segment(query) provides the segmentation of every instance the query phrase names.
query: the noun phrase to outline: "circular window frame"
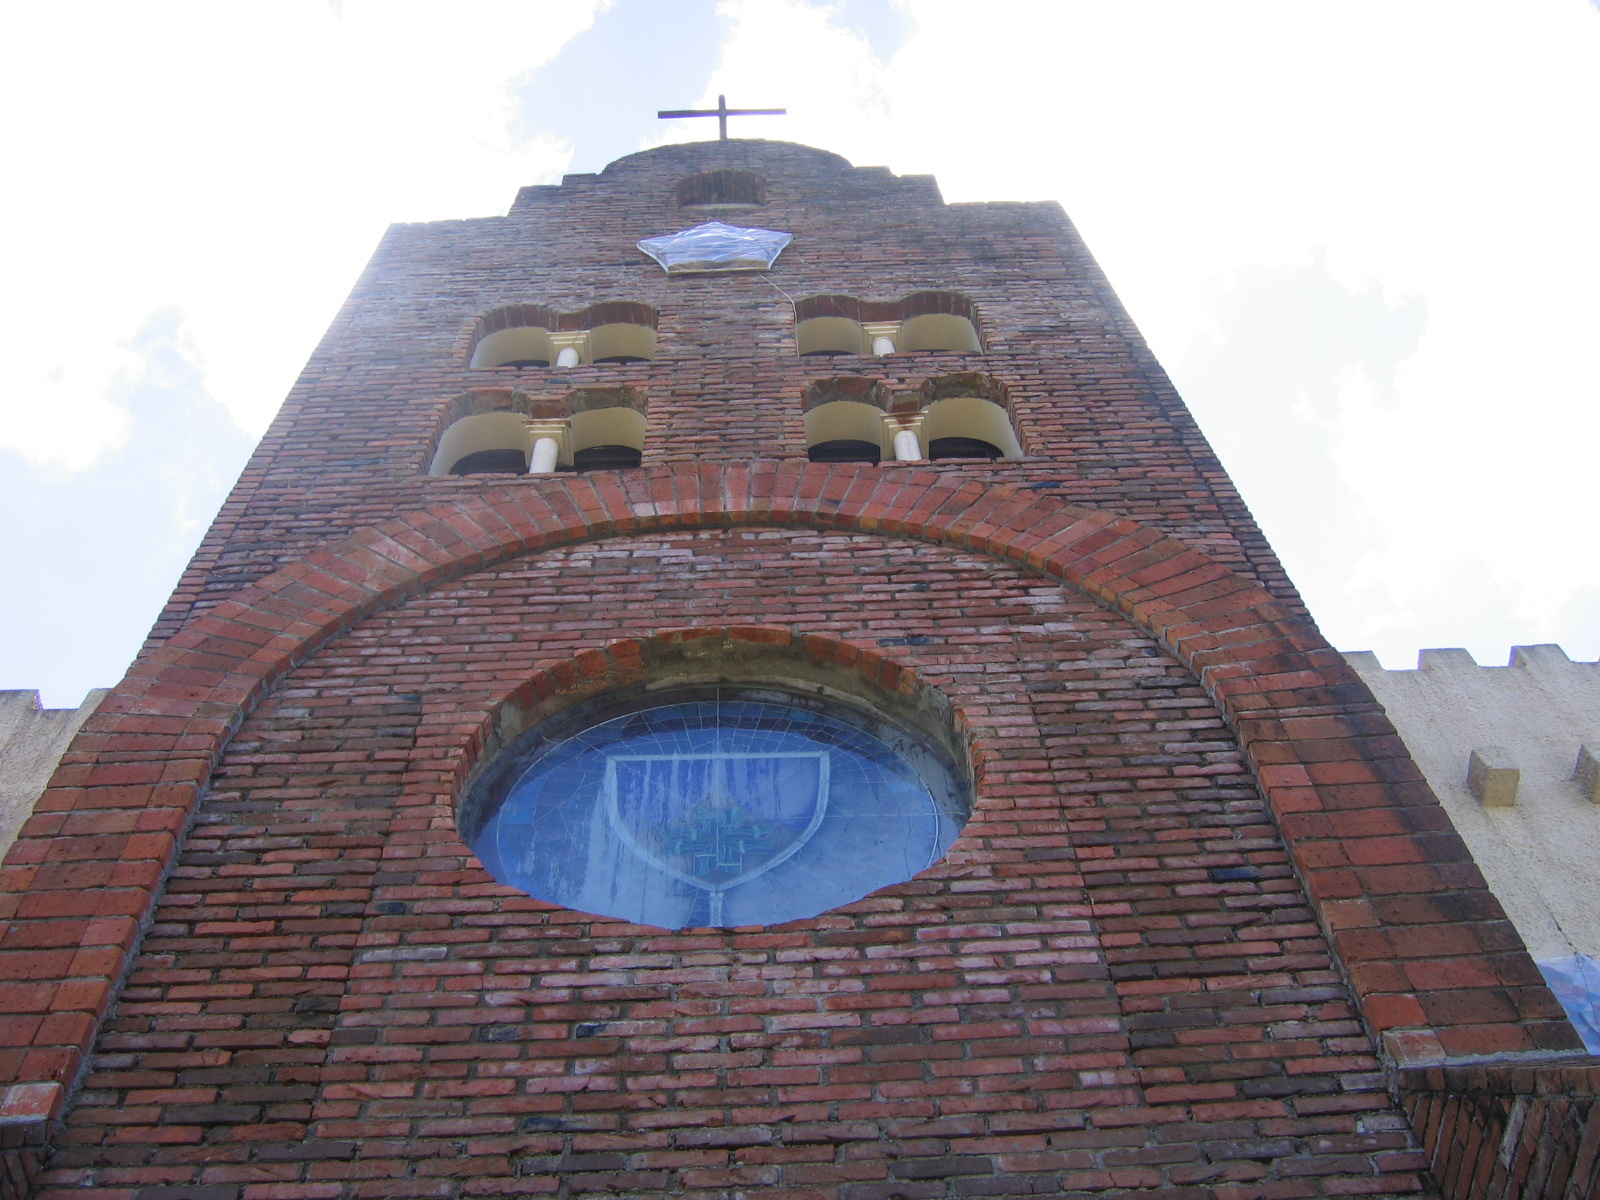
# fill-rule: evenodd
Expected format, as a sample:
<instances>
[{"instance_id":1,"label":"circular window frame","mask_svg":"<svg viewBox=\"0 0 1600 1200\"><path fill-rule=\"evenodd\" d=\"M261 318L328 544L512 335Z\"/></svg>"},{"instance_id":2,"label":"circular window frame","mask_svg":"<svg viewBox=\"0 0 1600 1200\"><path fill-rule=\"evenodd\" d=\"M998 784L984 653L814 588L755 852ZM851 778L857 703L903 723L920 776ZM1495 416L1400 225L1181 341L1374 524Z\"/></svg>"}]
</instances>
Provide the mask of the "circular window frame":
<instances>
[{"instance_id":1,"label":"circular window frame","mask_svg":"<svg viewBox=\"0 0 1600 1200\"><path fill-rule=\"evenodd\" d=\"M706 702L749 703L787 707L845 725L890 750L927 793L934 808L931 825L938 829L929 861L893 878L877 878L867 886L853 889L836 879L833 885L852 892L849 899L835 900L806 913L787 912L770 920L694 920L676 924L651 920L636 913L607 913L529 888L485 867L501 884L568 911L593 912L597 917L665 929L762 927L818 917L910 879L944 859L972 816L975 793L964 747L950 722L926 719L948 706L897 693L884 693L887 704L870 702L859 693L792 679L689 679L677 677L591 695L529 721L515 733L508 729L486 753L463 787L457 807L457 827L463 841L475 852L488 826L530 770L551 759L582 734L629 715ZM706 914L720 915L720 899ZM752 901L747 897L741 904L746 913Z\"/></svg>"}]
</instances>

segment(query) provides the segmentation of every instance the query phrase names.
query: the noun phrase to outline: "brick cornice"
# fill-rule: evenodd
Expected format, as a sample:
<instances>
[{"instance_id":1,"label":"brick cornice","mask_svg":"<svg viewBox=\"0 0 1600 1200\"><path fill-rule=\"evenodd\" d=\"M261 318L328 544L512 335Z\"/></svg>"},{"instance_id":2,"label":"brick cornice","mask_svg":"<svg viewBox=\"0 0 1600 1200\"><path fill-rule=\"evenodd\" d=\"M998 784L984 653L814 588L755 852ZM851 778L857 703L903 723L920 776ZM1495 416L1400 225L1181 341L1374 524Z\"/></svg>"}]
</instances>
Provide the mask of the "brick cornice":
<instances>
[{"instance_id":1,"label":"brick cornice","mask_svg":"<svg viewBox=\"0 0 1600 1200\"><path fill-rule=\"evenodd\" d=\"M954 480L932 469L753 461L684 463L632 472L528 479L408 512L326 545L204 613L139 661L84 728L0 870L0 1012L0 1084L70 1085L115 994L207 778L228 739L262 696L318 648L369 615L442 582L540 549L620 535L711 526L778 525L916 538L1009 560L1080 589L1155 635L1203 683L1240 736L1369 1024L1396 1063L1422 1063L1459 1055L1572 1049L1570 1031L1458 840L1437 832L1437 803L1360 679L1309 625L1262 589L1185 543L1111 513L1067 506L1046 493ZM1467 972L1446 970L1418 936L1401 943L1390 934L1447 922L1476 937L1483 952Z\"/></svg>"}]
</instances>

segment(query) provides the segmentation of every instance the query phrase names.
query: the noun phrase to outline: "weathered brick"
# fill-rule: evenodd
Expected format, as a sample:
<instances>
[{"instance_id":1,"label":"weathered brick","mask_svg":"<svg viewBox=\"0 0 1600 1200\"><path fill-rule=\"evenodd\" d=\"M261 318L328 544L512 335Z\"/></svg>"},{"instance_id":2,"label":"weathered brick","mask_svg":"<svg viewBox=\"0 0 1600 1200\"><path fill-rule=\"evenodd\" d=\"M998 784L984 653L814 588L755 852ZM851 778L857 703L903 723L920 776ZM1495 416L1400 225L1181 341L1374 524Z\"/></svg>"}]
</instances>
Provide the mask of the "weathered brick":
<instances>
[{"instance_id":1,"label":"weathered brick","mask_svg":"<svg viewBox=\"0 0 1600 1200\"><path fill-rule=\"evenodd\" d=\"M167 1199L557 1194L906 1198L1143 1190L1169 1197L1419 1192L1411 1145L1350 1142L1358 1120L1395 1120L1352 1004L1376 1027L1457 1047L1560 1045L1523 961L1446 827L1392 814L1432 811L1387 723L1318 637L1270 550L1070 226L1051 204L943 205L933 187L780 142L668 147L521 197L508 217L396 228L387 238L196 555L131 675L92 720L2 874L20 900L0 945L0 1068L12 1079L71 1081L98 1028L100 1053L64 1129L54 1190ZM560 909L494 883L458 839L455 799L504 723L650 679L661 654L725 647L873 696L942 695L975 768L978 811L947 857L910 881L781 929L664 932ZM772 278L796 298L847 294L863 313L975 312L983 352L798 358L791 301L757 275L668 279L635 257L631 241L695 217L676 206L680 179L710 168L761 173L767 198L751 218L798 233ZM545 477L428 477L424 466L451 419L479 411L565 416L607 389L647 409L643 469ZM827 466L805 462L805 404L820 397L873 398L897 414L963 391L1000 402L1027 446L1021 460ZM574 329L595 314L654 320L657 358L560 370L468 367L472 338L533 314ZM1318 918L1328 918L1357 995L1335 974Z\"/></svg>"}]
</instances>

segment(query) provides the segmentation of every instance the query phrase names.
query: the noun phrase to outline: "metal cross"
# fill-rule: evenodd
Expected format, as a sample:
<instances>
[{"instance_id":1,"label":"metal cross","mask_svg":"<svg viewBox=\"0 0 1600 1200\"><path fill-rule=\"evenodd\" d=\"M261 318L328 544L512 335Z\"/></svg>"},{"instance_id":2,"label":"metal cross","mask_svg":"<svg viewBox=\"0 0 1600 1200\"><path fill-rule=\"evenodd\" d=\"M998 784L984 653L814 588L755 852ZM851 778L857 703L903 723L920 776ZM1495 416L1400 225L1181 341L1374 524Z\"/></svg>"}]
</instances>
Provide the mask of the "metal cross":
<instances>
[{"instance_id":1,"label":"metal cross","mask_svg":"<svg viewBox=\"0 0 1600 1200\"><path fill-rule=\"evenodd\" d=\"M719 118L719 140L728 140L727 125L727 118L732 115L786 115L786 109L750 109L742 110L728 109L724 95L718 95L718 108L714 110L668 110L658 111L658 119L665 119L714 116Z\"/></svg>"}]
</instances>

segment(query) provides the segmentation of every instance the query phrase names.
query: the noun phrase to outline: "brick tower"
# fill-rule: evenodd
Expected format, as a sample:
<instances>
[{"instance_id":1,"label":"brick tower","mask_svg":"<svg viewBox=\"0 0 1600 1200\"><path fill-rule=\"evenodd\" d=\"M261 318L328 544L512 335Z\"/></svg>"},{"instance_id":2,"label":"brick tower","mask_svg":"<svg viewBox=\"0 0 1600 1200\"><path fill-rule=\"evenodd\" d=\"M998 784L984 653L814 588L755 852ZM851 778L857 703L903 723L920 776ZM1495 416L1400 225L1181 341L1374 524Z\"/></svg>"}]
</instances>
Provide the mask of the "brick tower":
<instances>
[{"instance_id":1,"label":"brick tower","mask_svg":"<svg viewBox=\"0 0 1600 1200\"><path fill-rule=\"evenodd\" d=\"M391 229L228 500L129 675L86 724L4 863L0 982L6 1194L176 1200L630 1196L868 1198L1089 1194L1251 1197L1428 1194L1478 1179L1518 1180L1565 1147L1571 1175L1595 1086L1575 1036L1370 693L1325 642L1182 404L1056 204L943 204L935 185L785 142L735 140L662 147L518 196L507 216ZM559 830L499 816L564 745L660 711L730 713L740 703L899 747L960 832L923 870L865 784L854 832L824 842L843 784L805 791L810 818L746 812L738 846L676 809L649 826L614 773ZM709 220L794 234L771 269L669 275L635 245ZM605 758L605 771L756 771L783 758L718 751ZM632 873L585 909L606 855ZM782 770L823 772L821 750L789 753ZM642 875L680 910L627 898ZM507 882L526 857L545 883Z\"/></svg>"}]
</instances>

